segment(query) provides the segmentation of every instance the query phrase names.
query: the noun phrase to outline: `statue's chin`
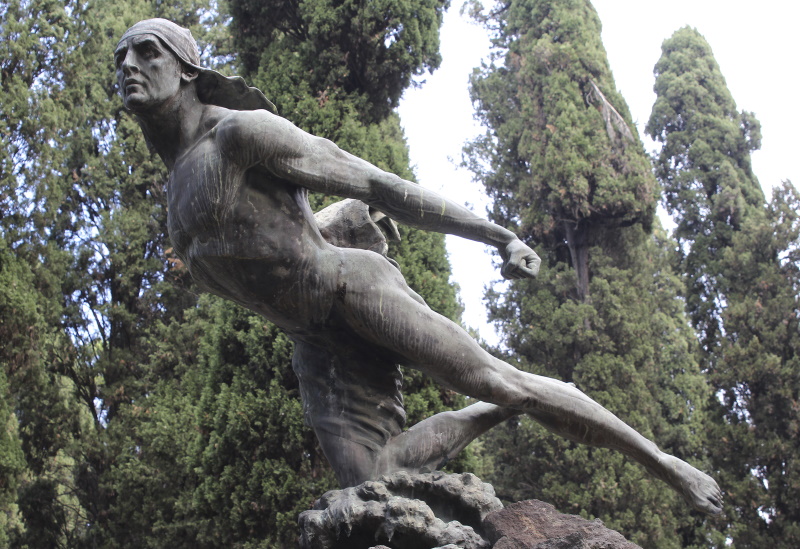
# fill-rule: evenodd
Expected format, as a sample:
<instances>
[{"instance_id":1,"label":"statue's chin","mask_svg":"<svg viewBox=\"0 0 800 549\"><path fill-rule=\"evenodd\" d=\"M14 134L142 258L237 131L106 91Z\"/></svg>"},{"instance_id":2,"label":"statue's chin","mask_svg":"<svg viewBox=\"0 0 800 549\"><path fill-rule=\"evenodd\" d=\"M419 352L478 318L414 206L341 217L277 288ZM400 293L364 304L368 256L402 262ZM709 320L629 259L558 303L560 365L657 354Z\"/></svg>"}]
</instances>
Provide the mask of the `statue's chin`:
<instances>
[{"instance_id":1,"label":"statue's chin","mask_svg":"<svg viewBox=\"0 0 800 549\"><path fill-rule=\"evenodd\" d=\"M124 102L125 108L132 112L137 113L146 111L148 103L147 98L142 95L144 94L134 93L125 97Z\"/></svg>"}]
</instances>

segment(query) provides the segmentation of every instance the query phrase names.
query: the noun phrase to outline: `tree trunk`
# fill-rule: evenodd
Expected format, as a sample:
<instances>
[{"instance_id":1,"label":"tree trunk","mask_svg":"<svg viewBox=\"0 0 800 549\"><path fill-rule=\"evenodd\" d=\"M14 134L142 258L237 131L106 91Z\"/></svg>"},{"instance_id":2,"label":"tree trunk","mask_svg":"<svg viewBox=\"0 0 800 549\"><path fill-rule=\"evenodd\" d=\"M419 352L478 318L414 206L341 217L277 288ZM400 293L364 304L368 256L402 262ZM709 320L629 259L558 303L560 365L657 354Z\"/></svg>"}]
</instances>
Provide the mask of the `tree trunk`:
<instances>
[{"instance_id":1,"label":"tree trunk","mask_svg":"<svg viewBox=\"0 0 800 549\"><path fill-rule=\"evenodd\" d=\"M589 282L588 251L589 247L588 240L588 232L585 226L579 223L565 222L564 224L573 267L577 275L576 289L579 302L586 302L589 297Z\"/></svg>"}]
</instances>

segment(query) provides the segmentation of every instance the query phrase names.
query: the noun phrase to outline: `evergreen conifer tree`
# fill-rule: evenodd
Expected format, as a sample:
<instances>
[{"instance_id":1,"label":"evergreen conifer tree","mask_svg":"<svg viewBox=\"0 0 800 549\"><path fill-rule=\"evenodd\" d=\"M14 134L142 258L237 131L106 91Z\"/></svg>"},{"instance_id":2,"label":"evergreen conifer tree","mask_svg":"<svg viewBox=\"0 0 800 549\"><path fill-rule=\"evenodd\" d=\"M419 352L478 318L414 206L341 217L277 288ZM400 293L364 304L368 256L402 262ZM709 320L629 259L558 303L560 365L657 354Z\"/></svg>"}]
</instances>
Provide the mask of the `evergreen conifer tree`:
<instances>
[{"instance_id":1,"label":"evergreen conifer tree","mask_svg":"<svg viewBox=\"0 0 800 549\"><path fill-rule=\"evenodd\" d=\"M21 524L10 541L13 547L75 547L103 545L103 528L117 494L106 478L129 449L122 411L148 394L144 366L152 345L151 324L179 316L195 299L172 281L165 254L164 170L146 149L136 123L123 112L116 90L111 53L127 24L155 14L180 19L182 13L197 13L202 3L173 6L154 13L154 6L145 0L118 5L108 2L3 2L0 7L3 56L1 101L3 114L1 163L3 256L10 250L16 262L3 262L3 276L11 277L7 302L20 306L3 311L3 324L10 335L2 359L27 470L16 487Z\"/></svg>"},{"instance_id":2,"label":"evergreen conifer tree","mask_svg":"<svg viewBox=\"0 0 800 549\"><path fill-rule=\"evenodd\" d=\"M731 245L732 235L753 210L763 206L764 195L751 167L750 152L760 147L760 124L751 113L738 111L708 44L696 30L687 27L679 30L662 45L662 56L655 67L657 99L645 131L663 145L656 163L656 174L664 189L664 203L677 224L675 235L679 245L679 270L686 278L688 288L687 309L694 325L700 334L703 349L710 357L721 343L721 310L719 268L714 264L721 256L720 252Z\"/></svg>"},{"instance_id":3,"label":"evergreen conifer tree","mask_svg":"<svg viewBox=\"0 0 800 549\"><path fill-rule=\"evenodd\" d=\"M624 101L617 92L600 38L600 21L587 0L511 0L482 19L495 31L496 61L476 72L472 80L473 100L488 132L466 148L467 162L494 200L492 218L529 239L543 259L542 271L537 281L512 283L505 292L490 294L491 315L504 334L505 353L526 370L572 382L667 451L703 467L703 409L708 393L693 353L693 339L678 301L681 285L669 266L669 241L659 228L653 233L657 186ZM496 472L491 479L504 499L544 498L565 512L597 517L644 547L705 547L708 541L704 526L684 508L680 498L619 454L555 439L525 417L492 435L486 447L495 454Z\"/></svg>"},{"instance_id":4,"label":"evergreen conifer tree","mask_svg":"<svg viewBox=\"0 0 800 549\"><path fill-rule=\"evenodd\" d=\"M772 201L767 204L751 168L750 153L760 146L760 125L752 113L738 112L708 43L696 29L682 28L662 45L662 56L655 67L657 99L646 130L663 145L656 162L656 172L665 190L665 204L677 223L676 234L679 244L676 261L687 280L686 307L702 343L703 365L713 383L716 421L708 445L726 497L727 540L720 541L719 547L732 540L735 547L796 547L800 541L800 507L797 503L800 439L797 428L800 418L797 402L800 394L798 311L798 231L800 227L798 193L789 182L774 190Z\"/></svg>"},{"instance_id":5,"label":"evergreen conifer tree","mask_svg":"<svg viewBox=\"0 0 800 549\"><path fill-rule=\"evenodd\" d=\"M15 257L8 248L5 239L0 239L0 338L4 343L0 349L0 444L0 533L0 546L10 546L12 540L18 539L23 535L25 522L19 506L19 493L26 474L30 474L23 449L23 441L19 432L21 425L13 411L20 409L7 381L8 376L42 375L42 366L31 343L42 332L42 323L36 312L36 294L32 282L32 275L25 262Z\"/></svg>"},{"instance_id":6,"label":"evergreen conifer tree","mask_svg":"<svg viewBox=\"0 0 800 549\"><path fill-rule=\"evenodd\" d=\"M16 489L15 499L8 508L17 524L6 532L9 546L63 546L85 535L86 511L76 495L79 473L77 465L84 428L90 426L90 414L82 403L83 388L69 375L76 372L77 353L65 327L71 326L77 311L69 306L75 277L70 270L74 260L65 245L78 233L69 186L73 180L68 159L70 151L58 146L70 132L74 118L66 85L74 76L67 67L73 62L86 35L68 13L79 15L82 9L74 3L10 1L0 4L2 63L0 154L0 268L3 290L0 300L0 322L3 342L0 357L12 416L2 419L17 423L2 440L3 452L10 460L20 456L13 446L20 444L24 466L4 470L4 484Z\"/></svg>"}]
</instances>

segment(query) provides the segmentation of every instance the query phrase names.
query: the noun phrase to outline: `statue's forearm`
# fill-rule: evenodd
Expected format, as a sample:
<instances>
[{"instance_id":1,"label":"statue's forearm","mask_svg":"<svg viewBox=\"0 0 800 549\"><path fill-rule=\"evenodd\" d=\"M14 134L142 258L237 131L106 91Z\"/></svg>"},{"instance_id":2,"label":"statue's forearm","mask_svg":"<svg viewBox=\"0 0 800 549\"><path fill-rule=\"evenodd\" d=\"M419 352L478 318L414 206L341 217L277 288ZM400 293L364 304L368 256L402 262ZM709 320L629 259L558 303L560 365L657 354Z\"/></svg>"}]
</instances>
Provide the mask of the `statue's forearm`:
<instances>
[{"instance_id":1,"label":"statue's forearm","mask_svg":"<svg viewBox=\"0 0 800 549\"><path fill-rule=\"evenodd\" d=\"M401 223L420 228L454 235L501 248L517 238L515 234L477 215L465 207L445 198L438 194L419 185L397 178L389 184L380 185L375 197L367 201L372 205Z\"/></svg>"}]
</instances>

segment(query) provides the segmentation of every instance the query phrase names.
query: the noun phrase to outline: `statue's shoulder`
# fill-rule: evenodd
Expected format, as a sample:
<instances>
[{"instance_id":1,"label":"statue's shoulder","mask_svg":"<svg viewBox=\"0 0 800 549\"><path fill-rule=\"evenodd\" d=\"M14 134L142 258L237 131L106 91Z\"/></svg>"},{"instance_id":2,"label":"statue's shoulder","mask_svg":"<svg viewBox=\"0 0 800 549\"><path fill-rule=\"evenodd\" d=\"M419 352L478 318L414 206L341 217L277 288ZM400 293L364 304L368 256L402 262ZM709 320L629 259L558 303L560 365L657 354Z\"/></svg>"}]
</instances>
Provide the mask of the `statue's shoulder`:
<instances>
[{"instance_id":1,"label":"statue's shoulder","mask_svg":"<svg viewBox=\"0 0 800 549\"><path fill-rule=\"evenodd\" d=\"M251 138L254 133L262 132L265 126L269 126L276 123L277 116L265 110L261 110L239 111L220 108L215 114L215 131L217 135L225 138L234 139Z\"/></svg>"},{"instance_id":2,"label":"statue's shoulder","mask_svg":"<svg viewBox=\"0 0 800 549\"><path fill-rule=\"evenodd\" d=\"M305 132L284 118L265 110L237 111L223 109L225 113L216 122L214 129L214 136L221 151L230 158L249 167L258 164L268 164L276 158L296 157L309 149L309 140L318 139Z\"/></svg>"},{"instance_id":3,"label":"statue's shoulder","mask_svg":"<svg viewBox=\"0 0 800 549\"><path fill-rule=\"evenodd\" d=\"M233 159L249 164L257 162L255 155L263 154L266 149L263 144L273 132L269 130L279 123L279 117L265 110L239 111L223 109L216 113L212 133L222 153Z\"/></svg>"}]
</instances>

